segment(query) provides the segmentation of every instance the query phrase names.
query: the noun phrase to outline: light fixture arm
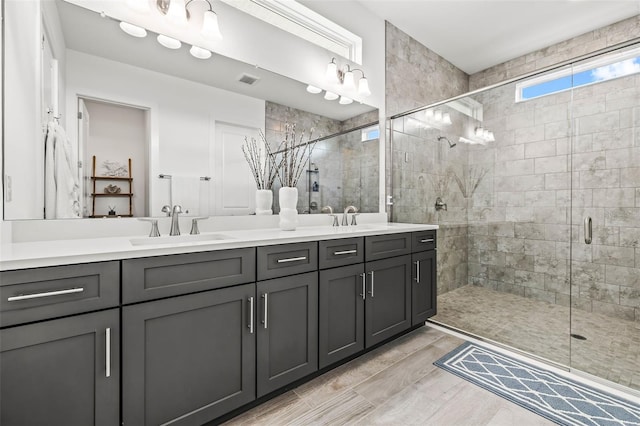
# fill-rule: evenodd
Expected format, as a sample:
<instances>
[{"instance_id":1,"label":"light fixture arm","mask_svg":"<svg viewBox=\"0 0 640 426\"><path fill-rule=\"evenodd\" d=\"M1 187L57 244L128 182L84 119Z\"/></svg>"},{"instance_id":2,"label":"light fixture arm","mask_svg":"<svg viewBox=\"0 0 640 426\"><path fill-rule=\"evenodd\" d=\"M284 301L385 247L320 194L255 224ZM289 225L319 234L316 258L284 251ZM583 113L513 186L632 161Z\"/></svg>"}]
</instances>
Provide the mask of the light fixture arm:
<instances>
[{"instance_id":1,"label":"light fixture arm","mask_svg":"<svg viewBox=\"0 0 640 426\"><path fill-rule=\"evenodd\" d=\"M209 11L213 11L212 5L209 0L201 0L199 1L203 1L207 3L209 7ZM193 2L198 0L188 0L185 4L185 9L188 9L188 6Z\"/></svg>"}]
</instances>

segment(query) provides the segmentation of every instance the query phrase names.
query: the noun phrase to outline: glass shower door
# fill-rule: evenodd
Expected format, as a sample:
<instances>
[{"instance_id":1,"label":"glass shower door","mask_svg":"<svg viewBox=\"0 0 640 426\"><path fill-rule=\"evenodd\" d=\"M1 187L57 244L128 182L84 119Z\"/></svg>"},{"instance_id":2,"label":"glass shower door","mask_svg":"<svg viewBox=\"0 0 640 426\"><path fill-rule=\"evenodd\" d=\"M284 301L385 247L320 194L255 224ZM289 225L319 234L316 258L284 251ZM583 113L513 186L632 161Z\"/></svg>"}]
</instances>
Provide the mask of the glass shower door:
<instances>
[{"instance_id":1,"label":"glass shower door","mask_svg":"<svg viewBox=\"0 0 640 426\"><path fill-rule=\"evenodd\" d=\"M640 128L640 75L634 74L597 82L607 76L611 77L625 66L638 67L638 58L627 58L623 65L602 65L602 58L595 69L593 59L574 64L572 97L571 216L571 239L570 262L571 294L571 367L621 385L640 390ZM584 75L595 80L589 84L579 85Z\"/></svg>"}]
</instances>

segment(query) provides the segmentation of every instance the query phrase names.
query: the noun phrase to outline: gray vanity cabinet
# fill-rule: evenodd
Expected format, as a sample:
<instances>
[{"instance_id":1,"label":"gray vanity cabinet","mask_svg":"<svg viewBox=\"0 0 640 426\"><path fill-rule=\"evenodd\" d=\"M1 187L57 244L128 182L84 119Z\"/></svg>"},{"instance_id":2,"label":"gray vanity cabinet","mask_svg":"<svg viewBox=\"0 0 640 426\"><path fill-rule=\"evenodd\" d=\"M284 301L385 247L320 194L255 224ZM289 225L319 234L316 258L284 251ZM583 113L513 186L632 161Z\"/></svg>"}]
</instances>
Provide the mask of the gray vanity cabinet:
<instances>
[{"instance_id":1,"label":"gray vanity cabinet","mask_svg":"<svg viewBox=\"0 0 640 426\"><path fill-rule=\"evenodd\" d=\"M179 425L200 425L222 415L255 399L255 283L237 286L122 307L123 331L123 422L124 426L153 425L169 423Z\"/></svg>"},{"instance_id":2,"label":"gray vanity cabinet","mask_svg":"<svg viewBox=\"0 0 640 426\"><path fill-rule=\"evenodd\" d=\"M412 282L412 325L424 323L428 318L436 314L436 250L429 250L412 254L413 271Z\"/></svg>"},{"instance_id":3,"label":"gray vanity cabinet","mask_svg":"<svg viewBox=\"0 0 640 426\"><path fill-rule=\"evenodd\" d=\"M258 311L257 332L257 396L260 397L308 375L316 371L318 367L318 279L317 271L257 282ZM260 247L258 251L260 257Z\"/></svg>"},{"instance_id":4,"label":"gray vanity cabinet","mask_svg":"<svg viewBox=\"0 0 640 426\"><path fill-rule=\"evenodd\" d=\"M357 264L319 271L319 367L323 368L365 349L364 322L365 288L364 284L364 263Z\"/></svg>"},{"instance_id":5,"label":"gray vanity cabinet","mask_svg":"<svg viewBox=\"0 0 640 426\"><path fill-rule=\"evenodd\" d=\"M0 422L3 426L26 425L76 425L80 426L95 425L117 425L119 421L120 360L119 309L110 309L104 311L51 320L0 330Z\"/></svg>"},{"instance_id":6,"label":"gray vanity cabinet","mask_svg":"<svg viewBox=\"0 0 640 426\"><path fill-rule=\"evenodd\" d=\"M410 328L411 324L411 255L405 255L365 263L367 293L365 301L365 340L367 348L383 341Z\"/></svg>"}]
</instances>

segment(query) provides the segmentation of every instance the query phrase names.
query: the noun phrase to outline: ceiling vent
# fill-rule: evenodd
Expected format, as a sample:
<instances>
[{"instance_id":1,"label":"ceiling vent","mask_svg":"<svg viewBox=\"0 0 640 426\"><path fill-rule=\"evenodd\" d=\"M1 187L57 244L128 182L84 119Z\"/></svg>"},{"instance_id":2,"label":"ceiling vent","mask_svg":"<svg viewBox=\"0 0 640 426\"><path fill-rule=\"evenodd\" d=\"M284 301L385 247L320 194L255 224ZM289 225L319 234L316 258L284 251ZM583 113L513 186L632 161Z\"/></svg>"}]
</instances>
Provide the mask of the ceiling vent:
<instances>
[{"instance_id":1,"label":"ceiling vent","mask_svg":"<svg viewBox=\"0 0 640 426\"><path fill-rule=\"evenodd\" d=\"M256 77L245 73L240 76L238 80L239 81L245 84L249 85L253 85L259 81L259 77Z\"/></svg>"}]
</instances>

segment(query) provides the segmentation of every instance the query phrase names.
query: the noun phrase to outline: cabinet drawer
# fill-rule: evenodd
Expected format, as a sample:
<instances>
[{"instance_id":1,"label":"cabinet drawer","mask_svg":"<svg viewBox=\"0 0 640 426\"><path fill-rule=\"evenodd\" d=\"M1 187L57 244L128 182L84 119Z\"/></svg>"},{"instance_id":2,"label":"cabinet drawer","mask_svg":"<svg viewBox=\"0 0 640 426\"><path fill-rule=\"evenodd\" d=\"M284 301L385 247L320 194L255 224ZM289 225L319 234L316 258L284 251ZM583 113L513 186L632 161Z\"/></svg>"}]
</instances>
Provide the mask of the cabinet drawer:
<instances>
[{"instance_id":1,"label":"cabinet drawer","mask_svg":"<svg viewBox=\"0 0 640 426\"><path fill-rule=\"evenodd\" d=\"M333 240L319 241L319 268L324 269L364 262L364 238L352 238Z\"/></svg>"},{"instance_id":2,"label":"cabinet drawer","mask_svg":"<svg viewBox=\"0 0 640 426\"><path fill-rule=\"evenodd\" d=\"M126 260L122 262L123 288L123 304L213 289L255 281L255 248L250 248L238 249L155 257Z\"/></svg>"},{"instance_id":3,"label":"cabinet drawer","mask_svg":"<svg viewBox=\"0 0 640 426\"><path fill-rule=\"evenodd\" d=\"M119 305L119 261L51 267L0 272L0 325L7 326L113 307Z\"/></svg>"},{"instance_id":4,"label":"cabinet drawer","mask_svg":"<svg viewBox=\"0 0 640 426\"><path fill-rule=\"evenodd\" d=\"M284 276L309 272L316 270L318 265L318 253L317 242L306 242L273 246L257 247L257 276L259 281Z\"/></svg>"},{"instance_id":5,"label":"cabinet drawer","mask_svg":"<svg viewBox=\"0 0 640 426\"><path fill-rule=\"evenodd\" d=\"M411 233L403 233L401 234L389 234L377 236L365 237L365 253L366 261L370 261L408 254L411 252Z\"/></svg>"},{"instance_id":6,"label":"cabinet drawer","mask_svg":"<svg viewBox=\"0 0 640 426\"><path fill-rule=\"evenodd\" d=\"M436 230L427 230L429 231L412 232L412 251L415 252L428 250L432 250L436 248Z\"/></svg>"}]
</instances>

